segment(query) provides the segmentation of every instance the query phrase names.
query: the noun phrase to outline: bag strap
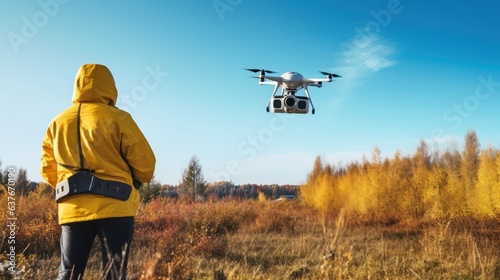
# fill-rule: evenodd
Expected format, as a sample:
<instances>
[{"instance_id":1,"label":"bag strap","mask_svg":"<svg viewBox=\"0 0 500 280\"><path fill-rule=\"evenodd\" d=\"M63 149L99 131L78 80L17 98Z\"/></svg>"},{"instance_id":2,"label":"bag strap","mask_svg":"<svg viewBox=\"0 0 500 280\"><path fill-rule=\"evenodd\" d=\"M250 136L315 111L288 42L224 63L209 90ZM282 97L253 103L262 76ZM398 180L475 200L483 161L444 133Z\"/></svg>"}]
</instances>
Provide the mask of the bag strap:
<instances>
[{"instance_id":1,"label":"bag strap","mask_svg":"<svg viewBox=\"0 0 500 280\"><path fill-rule=\"evenodd\" d=\"M80 161L80 169L84 169L84 159L81 142L81 119L80 115L81 111L82 103L79 103L78 111L77 116L77 137L79 153Z\"/></svg>"},{"instance_id":2,"label":"bag strap","mask_svg":"<svg viewBox=\"0 0 500 280\"><path fill-rule=\"evenodd\" d=\"M57 164L61 166L78 172L82 172L80 171L91 173L95 173L95 170L89 168L85 168L84 165L84 158L81 141L81 128L80 130L81 124L81 118L80 116L81 112L81 108L83 103L79 103L78 111L77 116L77 136L79 155L79 159L80 167L70 165L61 163Z\"/></svg>"}]
</instances>

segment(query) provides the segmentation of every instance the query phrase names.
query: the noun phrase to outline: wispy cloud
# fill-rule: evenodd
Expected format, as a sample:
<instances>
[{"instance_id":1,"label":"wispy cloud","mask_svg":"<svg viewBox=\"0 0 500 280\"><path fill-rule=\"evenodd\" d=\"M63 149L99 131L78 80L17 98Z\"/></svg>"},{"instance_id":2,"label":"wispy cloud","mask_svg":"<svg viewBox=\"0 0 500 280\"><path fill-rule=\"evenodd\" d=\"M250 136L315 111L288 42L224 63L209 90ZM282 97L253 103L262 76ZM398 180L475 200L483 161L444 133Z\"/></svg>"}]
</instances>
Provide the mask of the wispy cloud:
<instances>
[{"instance_id":1,"label":"wispy cloud","mask_svg":"<svg viewBox=\"0 0 500 280\"><path fill-rule=\"evenodd\" d=\"M341 50L337 66L332 68L334 72L339 74L343 77L339 82L339 93L333 103L337 106L344 101L353 97L355 85L359 83L366 77L383 69L396 65L399 62L393 58L396 51L396 46L378 34L366 35L357 34L351 41L340 43Z\"/></svg>"},{"instance_id":2,"label":"wispy cloud","mask_svg":"<svg viewBox=\"0 0 500 280\"><path fill-rule=\"evenodd\" d=\"M396 51L394 45L381 37L377 35L371 35L360 38L356 37L350 42L346 44L341 44L343 50L339 65L336 69L343 72L343 76L348 80L352 80L381 70L397 64L396 60L392 58Z\"/></svg>"}]
</instances>

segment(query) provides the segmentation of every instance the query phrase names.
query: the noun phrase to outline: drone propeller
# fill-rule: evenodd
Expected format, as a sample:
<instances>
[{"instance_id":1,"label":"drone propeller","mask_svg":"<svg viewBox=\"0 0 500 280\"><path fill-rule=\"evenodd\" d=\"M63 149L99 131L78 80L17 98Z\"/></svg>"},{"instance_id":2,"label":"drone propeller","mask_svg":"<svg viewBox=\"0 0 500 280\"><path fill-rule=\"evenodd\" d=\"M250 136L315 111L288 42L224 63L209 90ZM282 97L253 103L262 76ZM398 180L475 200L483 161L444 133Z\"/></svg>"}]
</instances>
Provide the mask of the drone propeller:
<instances>
[{"instance_id":1,"label":"drone propeller","mask_svg":"<svg viewBox=\"0 0 500 280\"><path fill-rule=\"evenodd\" d=\"M335 78L341 77L341 76L336 74L320 71L318 71L322 74L327 76L329 76L327 77L331 79L332 77Z\"/></svg>"},{"instance_id":2,"label":"drone propeller","mask_svg":"<svg viewBox=\"0 0 500 280\"><path fill-rule=\"evenodd\" d=\"M244 69L255 73L261 72L262 76L265 73L270 73L268 74L276 73L277 73L277 72L269 70L261 69Z\"/></svg>"}]
</instances>

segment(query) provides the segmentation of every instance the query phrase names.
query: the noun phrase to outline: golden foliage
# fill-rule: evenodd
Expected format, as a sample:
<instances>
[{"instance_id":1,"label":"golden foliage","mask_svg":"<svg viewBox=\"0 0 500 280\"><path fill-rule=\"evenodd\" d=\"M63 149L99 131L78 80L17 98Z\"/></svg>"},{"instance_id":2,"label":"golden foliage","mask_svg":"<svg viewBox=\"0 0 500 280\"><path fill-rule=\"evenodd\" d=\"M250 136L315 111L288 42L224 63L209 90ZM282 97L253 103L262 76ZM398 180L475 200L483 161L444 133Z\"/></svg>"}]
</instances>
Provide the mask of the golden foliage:
<instances>
[{"instance_id":1,"label":"golden foliage","mask_svg":"<svg viewBox=\"0 0 500 280\"><path fill-rule=\"evenodd\" d=\"M480 216L499 217L500 211L500 152L492 147L481 152L475 131L469 131L465 137L465 147L462 153L448 149L441 155L437 149L432 154L425 141L421 141L412 156L403 156L397 151L393 159L383 159L379 147L373 148L371 161L364 159L362 163L352 163L344 170L340 169L336 170L317 157L312 171L309 175L306 184L301 187L301 195L304 201L324 214L337 212L341 209L368 216L391 215L409 216L417 218L427 217L434 219L465 216Z\"/></svg>"},{"instance_id":2,"label":"golden foliage","mask_svg":"<svg viewBox=\"0 0 500 280\"><path fill-rule=\"evenodd\" d=\"M498 217L500 213L500 175L499 171L500 157L498 151L491 147L481 152L479 159L478 181L472 195L473 199L471 199L471 206L476 214L493 217Z\"/></svg>"}]
</instances>

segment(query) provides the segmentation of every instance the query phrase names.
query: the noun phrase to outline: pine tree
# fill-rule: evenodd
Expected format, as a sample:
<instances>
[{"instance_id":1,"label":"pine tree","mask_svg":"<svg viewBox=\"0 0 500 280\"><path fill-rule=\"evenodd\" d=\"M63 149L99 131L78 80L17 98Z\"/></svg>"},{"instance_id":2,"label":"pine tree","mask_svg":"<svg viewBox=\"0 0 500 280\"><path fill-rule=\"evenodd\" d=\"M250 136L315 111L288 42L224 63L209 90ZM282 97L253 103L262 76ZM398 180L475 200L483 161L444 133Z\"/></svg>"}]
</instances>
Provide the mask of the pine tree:
<instances>
[{"instance_id":1,"label":"pine tree","mask_svg":"<svg viewBox=\"0 0 500 280\"><path fill-rule=\"evenodd\" d=\"M205 180L202 172L202 168L196 155L191 158L187 168L183 171L182 181L179 187L180 192L185 198L189 200L196 201L204 198L204 194L207 184Z\"/></svg>"},{"instance_id":2,"label":"pine tree","mask_svg":"<svg viewBox=\"0 0 500 280\"><path fill-rule=\"evenodd\" d=\"M30 182L28 178L26 169L22 168L19 168L18 173L16 179L16 185L17 191L21 194L27 194L34 189L31 188Z\"/></svg>"},{"instance_id":3,"label":"pine tree","mask_svg":"<svg viewBox=\"0 0 500 280\"><path fill-rule=\"evenodd\" d=\"M153 199L161 195L161 183L153 177L151 181L147 184L143 184L139 190L139 192L141 196L142 201L146 202L150 202Z\"/></svg>"}]
</instances>

